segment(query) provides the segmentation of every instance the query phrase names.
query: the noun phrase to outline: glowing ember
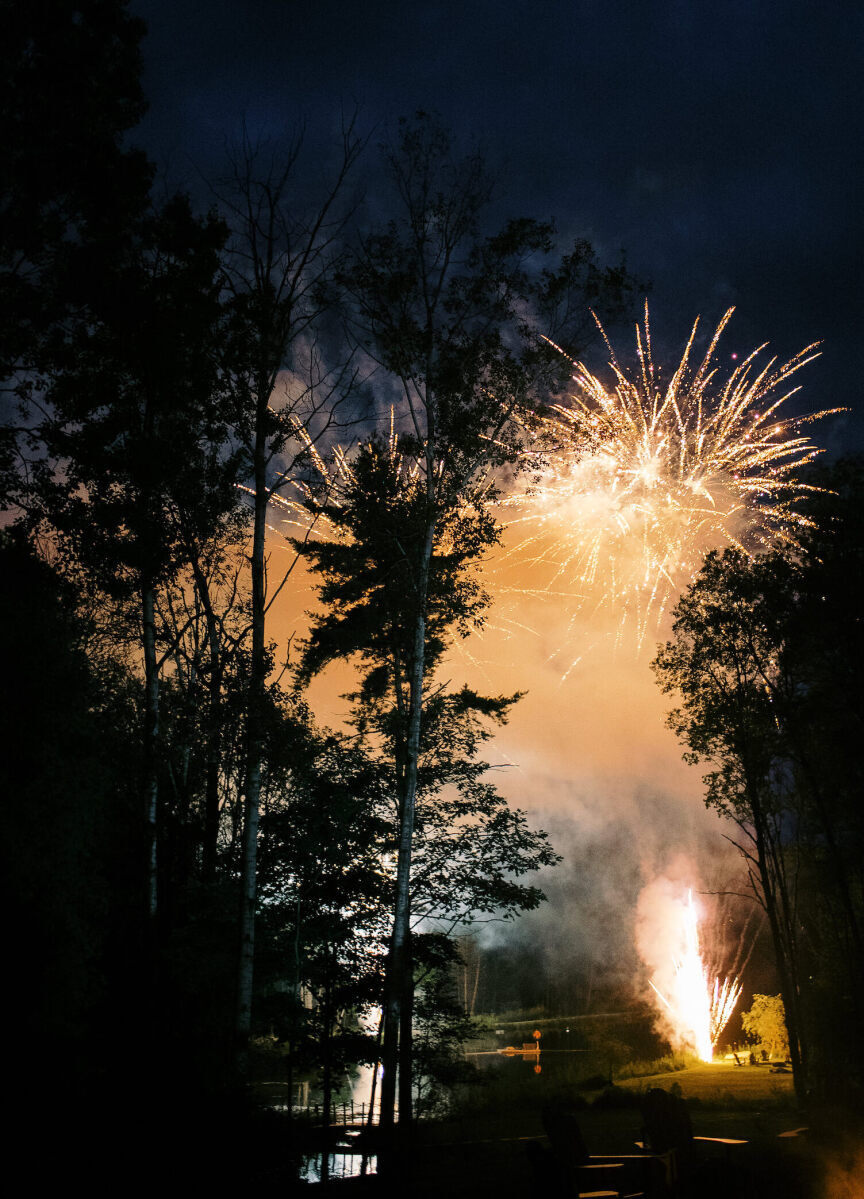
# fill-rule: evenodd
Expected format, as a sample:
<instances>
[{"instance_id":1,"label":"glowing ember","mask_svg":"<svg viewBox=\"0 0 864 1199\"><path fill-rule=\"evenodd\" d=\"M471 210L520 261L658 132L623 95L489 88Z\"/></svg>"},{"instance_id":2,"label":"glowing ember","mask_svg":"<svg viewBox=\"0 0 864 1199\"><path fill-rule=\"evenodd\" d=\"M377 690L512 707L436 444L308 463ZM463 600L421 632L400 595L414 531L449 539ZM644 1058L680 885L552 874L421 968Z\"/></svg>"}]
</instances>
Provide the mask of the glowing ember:
<instances>
[{"instance_id":1,"label":"glowing ember","mask_svg":"<svg viewBox=\"0 0 864 1199\"><path fill-rule=\"evenodd\" d=\"M749 550L795 540L795 530L809 522L795 510L795 501L810 488L796 480L795 471L821 452L802 431L802 425L828 414L824 411L801 418L779 418L778 409L798 388L782 391L789 377L816 355L812 344L781 366L775 359L756 365L764 345L737 362L725 383L717 382L716 345L734 309L726 311L699 366L689 363L699 320L694 325L680 363L666 383L653 360L647 306L642 329L637 328L638 370L626 373L609 347L616 386L610 391L580 363L574 361L572 405L554 407L546 428L556 449L537 488L506 502L523 513L510 522L510 541L520 562L534 569L534 590L569 595L582 607L587 600L602 608L613 602L622 615L635 617L639 638L693 573L707 549L733 545Z\"/></svg>"},{"instance_id":2,"label":"glowing ember","mask_svg":"<svg viewBox=\"0 0 864 1199\"><path fill-rule=\"evenodd\" d=\"M711 1061L714 1048L737 1003L741 989L738 979L713 978L706 966L699 939L699 912L690 891L681 885L680 861L677 876L657 878L642 891L638 905L636 934L639 950L651 973L650 984L657 1004L658 1029L669 1041L674 1051L692 1051L705 1061Z\"/></svg>"}]
</instances>

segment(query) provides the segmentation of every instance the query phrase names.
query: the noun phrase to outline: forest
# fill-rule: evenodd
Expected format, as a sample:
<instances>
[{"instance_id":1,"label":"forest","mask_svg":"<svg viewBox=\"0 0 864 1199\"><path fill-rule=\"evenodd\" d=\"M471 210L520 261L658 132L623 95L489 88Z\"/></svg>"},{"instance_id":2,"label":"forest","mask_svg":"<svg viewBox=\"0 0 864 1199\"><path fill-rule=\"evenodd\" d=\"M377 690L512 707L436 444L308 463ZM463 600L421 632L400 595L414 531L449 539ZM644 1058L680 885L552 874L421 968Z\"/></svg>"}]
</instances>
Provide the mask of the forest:
<instances>
[{"instance_id":1,"label":"forest","mask_svg":"<svg viewBox=\"0 0 864 1199\"><path fill-rule=\"evenodd\" d=\"M552 840L498 792L485 749L521 694L483 694L461 680L452 650L486 623L495 601L483 563L502 536L499 501L517 476L536 478L551 451L541 418L565 387L572 361L597 335L592 313L608 328L637 314L645 286L621 260L607 265L584 238L565 244L551 223L522 215L501 221L492 168L431 113L415 112L380 146L349 115L329 147L308 145L301 130L260 142L244 129L201 198L164 192L133 134L147 103L140 84L141 22L118 0L3 5L0 219L0 477L5 515L0 542L3 855L9 897L10 1077L22 1111L62 1104L70 1142L96 1123L113 1137L219 1137L237 1116L261 1052L277 1053L287 1079L316 1078L326 1126L340 1077L359 1063L380 1067L380 1127L404 1138L462 1076L458 1049L470 1030L465 958L476 921L512 919L544 902L536 873L559 861ZM749 545L711 553L675 607L673 631L652 664L688 760L705 767L705 802L726 819L769 929L799 1102L860 1104L864 1079L864 822L860 808L862 465L853 458L809 470L807 499L794 543L757 554ZM274 603L302 574L315 606L288 644L274 633ZM345 690L346 722L332 728L315 712L316 683L328 670Z\"/></svg>"}]
</instances>

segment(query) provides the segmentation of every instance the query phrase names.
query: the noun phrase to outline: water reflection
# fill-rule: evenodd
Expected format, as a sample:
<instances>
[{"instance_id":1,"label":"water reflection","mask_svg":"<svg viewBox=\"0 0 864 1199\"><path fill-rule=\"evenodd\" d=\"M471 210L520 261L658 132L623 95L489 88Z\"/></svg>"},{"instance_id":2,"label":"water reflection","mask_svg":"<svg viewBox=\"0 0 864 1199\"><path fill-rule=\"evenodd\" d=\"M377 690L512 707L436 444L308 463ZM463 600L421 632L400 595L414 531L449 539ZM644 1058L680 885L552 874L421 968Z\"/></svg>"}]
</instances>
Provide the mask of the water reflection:
<instances>
[{"instance_id":1,"label":"water reflection","mask_svg":"<svg viewBox=\"0 0 864 1199\"><path fill-rule=\"evenodd\" d=\"M377 1173L377 1156L373 1154L365 1154L337 1149L328 1155L328 1173L330 1179L344 1179ZM300 1182L315 1183L322 1181L323 1153L303 1157L301 1162L299 1176Z\"/></svg>"}]
</instances>

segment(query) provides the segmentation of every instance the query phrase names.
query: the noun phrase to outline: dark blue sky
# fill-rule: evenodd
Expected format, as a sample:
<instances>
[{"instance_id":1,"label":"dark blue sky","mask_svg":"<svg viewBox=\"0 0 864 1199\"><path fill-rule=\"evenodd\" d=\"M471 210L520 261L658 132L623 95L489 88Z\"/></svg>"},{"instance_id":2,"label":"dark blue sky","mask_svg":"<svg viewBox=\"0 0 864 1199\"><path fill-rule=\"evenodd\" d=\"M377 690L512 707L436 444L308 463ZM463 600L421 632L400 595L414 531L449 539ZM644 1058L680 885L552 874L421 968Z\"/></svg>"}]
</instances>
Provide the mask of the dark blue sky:
<instances>
[{"instance_id":1,"label":"dark blue sky","mask_svg":"<svg viewBox=\"0 0 864 1199\"><path fill-rule=\"evenodd\" d=\"M854 3L739 0L714 5L695 0L498 0L402 0L134 0L130 6L148 21L144 83L152 107L136 138L177 178L194 162L206 172L218 169L224 138L235 133L242 113L253 131L307 122L309 146L323 145L345 109L359 106L361 126L380 130L419 107L437 110L459 131L481 139L498 171L509 212L555 218L565 236L585 235L613 259L624 246L632 269L653 281L651 300L656 344L678 351L697 312L710 324L732 303L738 310L725 340L727 354L767 340L785 357L813 339L824 339L824 358L801 373L805 408L859 404L857 370L864 317L862 297L862 149L864 8ZM817 436L835 450L864 444L864 403L859 414L835 420ZM374 170L374 144L366 168Z\"/></svg>"}]
</instances>

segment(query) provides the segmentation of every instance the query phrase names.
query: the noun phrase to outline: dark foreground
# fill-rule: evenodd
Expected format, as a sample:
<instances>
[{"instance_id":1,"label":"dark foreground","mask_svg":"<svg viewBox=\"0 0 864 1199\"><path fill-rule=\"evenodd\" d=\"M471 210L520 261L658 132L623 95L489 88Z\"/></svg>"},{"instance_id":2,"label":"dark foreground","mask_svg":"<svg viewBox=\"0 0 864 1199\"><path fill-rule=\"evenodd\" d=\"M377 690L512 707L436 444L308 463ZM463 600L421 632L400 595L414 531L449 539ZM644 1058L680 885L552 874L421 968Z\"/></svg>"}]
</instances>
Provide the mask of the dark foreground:
<instances>
[{"instance_id":1,"label":"dark foreground","mask_svg":"<svg viewBox=\"0 0 864 1199\"><path fill-rule=\"evenodd\" d=\"M420 1126L401 1154L381 1156L382 1174L315 1184L297 1182L299 1162L314 1146L316 1135L279 1113L244 1108L194 1109L166 1096L160 1112L134 1113L127 1103L96 1111L23 1112L6 1158L9 1173L26 1177L27 1187L18 1194L66 1193L84 1188L90 1199L107 1194L121 1199L142 1193L189 1196L319 1197L399 1196L408 1199L458 1199L574 1196L588 1192L626 1195L640 1192L656 1199L860 1199L864 1194L864 1138L846 1114L833 1110L808 1119L788 1105L752 1110L691 1104L693 1134L747 1142L734 1145L697 1141L676 1183L622 1155L635 1154L642 1130L642 1115L632 1099L618 1093L609 1103L583 1107L575 1116L589 1154L611 1154L625 1161L623 1169L561 1175L538 1110L486 1113ZM380 1152L384 1146L370 1141L369 1152ZM783 1136L806 1125L809 1131Z\"/></svg>"},{"instance_id":2,"label":"dark foreground","mask_svg":"<svg viewBox=\"0 0 864 1199\"><path fill-rule=\"evenodd\" d=\"M695 1199L731 1199L860 1199L864 1194L864 1158L858 1139L842 1128L840 1119L818 1130L780 1136L800 1128L794 1112L756 1113L700 1112L693 1122L694 1135L745 1141L744 1145L726 1145L717 1141L696 1143L689 1160L681 1162L677 1181L637 1160L621 1156L639 1153L634 1143L640 1139L640 1117L637 1110L579 1112L579 1126L590 1153L613 1155L624 1167L598 1165L592 1172L575 1171L569 1178L551 1164L552 1151L538 1114L514 1114L509 1119L477 1117L452 1124L431 1125L419 1131L403 1160L394 1166L392 1178L349 1179L316 1186L295 1186L293 1193L312 1196L399 1195L428 1199L474 1197L574 1196L591 1191Z\"/></svg>"}]
</instances>

